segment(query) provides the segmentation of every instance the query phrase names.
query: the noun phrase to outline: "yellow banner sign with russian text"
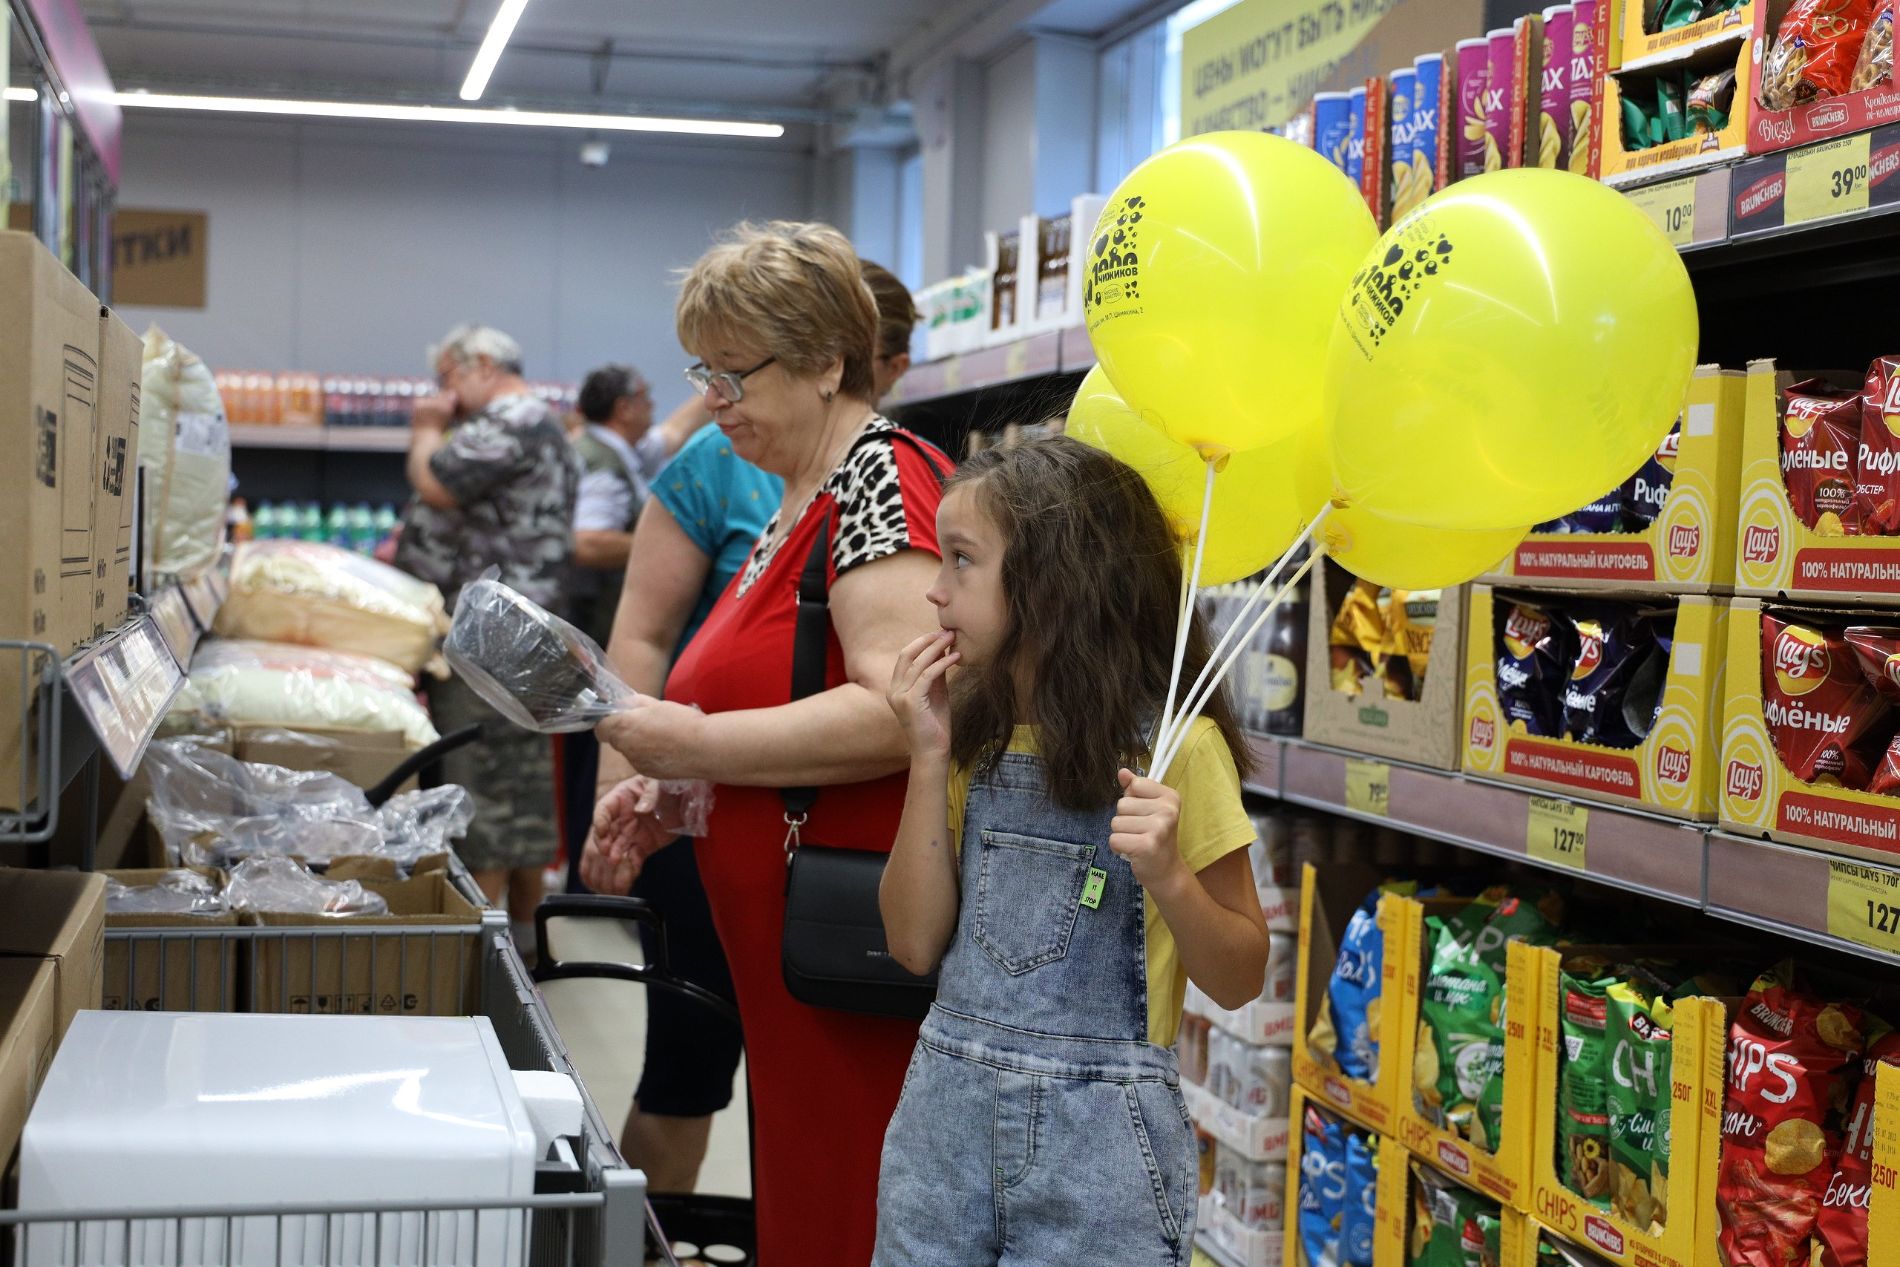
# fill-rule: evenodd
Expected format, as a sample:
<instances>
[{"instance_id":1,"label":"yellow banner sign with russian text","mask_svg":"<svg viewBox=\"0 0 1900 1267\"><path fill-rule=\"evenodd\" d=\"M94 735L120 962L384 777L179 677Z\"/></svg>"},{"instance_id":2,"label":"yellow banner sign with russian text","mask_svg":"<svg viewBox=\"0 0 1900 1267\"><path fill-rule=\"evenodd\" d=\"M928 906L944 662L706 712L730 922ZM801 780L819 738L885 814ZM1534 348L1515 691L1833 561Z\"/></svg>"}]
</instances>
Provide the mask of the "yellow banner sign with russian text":
<instances>
[{"instance_id":1,"label":"yellow banner sign with russian text","mask_svg":"<svg viewBox=\"0 0 1900 1267\"><path fill-rule=\"evenodd\" d=\"M1182 40L1180 116L1182 137L1229 129L1256 130L1280 126L1302 109L1342 62L1385 16L1404 5L1406 0L1244 0L1184 33Z\"/></svg>"}]
</instances>

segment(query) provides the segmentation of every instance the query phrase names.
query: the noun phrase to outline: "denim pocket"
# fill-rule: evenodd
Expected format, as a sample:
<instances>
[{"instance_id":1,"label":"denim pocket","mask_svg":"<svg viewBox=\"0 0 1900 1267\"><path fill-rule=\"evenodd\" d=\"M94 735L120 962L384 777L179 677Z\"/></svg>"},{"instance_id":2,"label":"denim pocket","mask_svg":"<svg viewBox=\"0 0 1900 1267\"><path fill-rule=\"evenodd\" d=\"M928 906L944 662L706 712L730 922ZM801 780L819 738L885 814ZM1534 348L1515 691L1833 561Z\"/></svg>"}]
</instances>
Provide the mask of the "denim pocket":
<instances>
[{"instance_id":1,"label":"denim pocket","mask_svg":"<svg viewBox=\"0 0 1900 1267\"><path fill-rule=\"evenodd\" d=\"M974 938L1004 971L1017 976L1064 957L1073 932L1096 846L987 830L981 834L979 873Z\"/></svg>"},{"instance_id":2,"label":"denim pocket","mask_svg":"<svg viewBox=\"0 0 1900 1267\"><path fill-rule=\"evenodd\" d=\"M1185 1123L1174 1103L1177 1093L1164 1084L1144 1081L1126 1084L1125 1091L1131 1125L1151 1185L1163 1232L1170 1241L1179 1242L1193 1223L1193 1202L1198 1195L1198 1178L1195 1172L1191 1126Z\"/></svg>"}]
</instances>

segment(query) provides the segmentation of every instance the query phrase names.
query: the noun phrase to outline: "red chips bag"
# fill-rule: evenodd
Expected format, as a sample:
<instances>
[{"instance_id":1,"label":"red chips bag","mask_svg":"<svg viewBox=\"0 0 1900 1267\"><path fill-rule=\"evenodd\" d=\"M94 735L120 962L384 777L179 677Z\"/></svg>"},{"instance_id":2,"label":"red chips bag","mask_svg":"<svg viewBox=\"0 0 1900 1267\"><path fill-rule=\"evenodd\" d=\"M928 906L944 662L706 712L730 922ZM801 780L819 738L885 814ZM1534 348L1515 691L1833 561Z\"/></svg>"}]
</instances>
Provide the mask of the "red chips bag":
<instances>
[{"instance_id":1,"label":"red chips bag","mask_svg":"<svg viewBox=\"0 0 1900 1267\"><path fill-rule=\"evenodd\" d=\"M1900 1035L1870 1016L1866 1018L1870 1042L1862 1062L1859 1082L1845 1123L1840 1157L1824 1193L1818 1220L1819 1239L1822 1247L1822 1267L1868 1267L1868 1211L1871 1198L1876 1072L1881 1063L1900 1065Z\"/></svg>"},{"instance_id":2,"label":"red chips bag","mask_svg":"<svg viewBox=\"0 0 1900 1267\"><path fill-rule=\"evenodd\" d=\"M1806 782L1828 782L1856 789L1866 788L1883 736L1877 729L1890 710L1885 700L1869 690L1845 639L1830 631L1762 613L1763 703L1770 734L1786 768Z\"/></svg>"},{"instance_id":3,"label":"red chips bag","mask_svg":"<svg viewBox=\"0 0 1900 1267\"><path fill-rule=\"evenodd\" d=\"M1763 100L1770 109L1791 109L1806 102L1850 91L1862 45L1874 18L1875 0L1796 0L1786 12L1762 66Z\"/></svg>"},{"instance_id":4,"label":"red chips bag","mask_svg":"<svg viewBox=\"0 0 1900 1267\"><path fill-rule=\"evenodd\" d=\"M1890 535L1900 531L1900 356L1876 358L1867 372L1862 405L1854 517L1864 535Z\"/></svg>"},{"instance_id":5,"label":"red chips bag","mask_svg":"<svg viewBox=\"0 0 1900 1267\"><path fill-rule=\"evenodd\" d=\"M1793 508L1804 525L1827 537L1855 534L1854 500L1858 481L1855 466L1861 427L1859 394L1831 392L1818 380L1809 380L1785 389L1782 428L1782 469Z\"/></svg>"},{"instance_id":6,"label":"red chips bag","mask_svg":"<svg viewBox=\"0 0 1900 1267\"><path fill-rule=\"evenodd\" d=\"M1832 1169L1830 1160L1839 1141L1826 1127L1850 1061L1864 1050L1862 1012L1851 1005L1827 1004L1793 989L1793 962L1784 962L1759 977L1731 1026L1722 1146L1716 1201L1720 1223L1718 1247L1727 1267L1803 1267L1810 1258L1810 1244Z\"/></svg>"}]
</instances>

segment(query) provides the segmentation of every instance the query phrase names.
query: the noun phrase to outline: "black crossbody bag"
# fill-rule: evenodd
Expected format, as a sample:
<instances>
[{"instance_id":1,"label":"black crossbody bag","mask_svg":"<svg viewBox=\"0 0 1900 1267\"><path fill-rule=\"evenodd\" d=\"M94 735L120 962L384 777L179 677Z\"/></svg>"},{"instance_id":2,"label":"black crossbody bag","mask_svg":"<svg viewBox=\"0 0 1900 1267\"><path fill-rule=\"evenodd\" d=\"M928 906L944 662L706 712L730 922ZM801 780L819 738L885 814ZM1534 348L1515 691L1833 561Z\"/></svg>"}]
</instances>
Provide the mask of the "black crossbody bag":
<instances>
[{"instance_id":1,"label":"black crossbody bag","mask_svg":"<svg viewBox=\"0 0 1900 1267\"><path fill-rule=\"evenodd\" d=\"M807 1005L854 1013L916 1019L924 1017L936 992L937 974L921 977L908 972L889 952L879 904L879 887L889 853L803 841L801 831L820 792L810 787L780 790L785 809L787 880L782 952L783 979L791 996ZM792 673L792 700L807 698L824 690L830 628L827 581L830 530L827 518L805 564L799 584ZM943 478L935 458L919 441L904 432L875 432L858 441L887 436L914 446Z\"/></svg>"}]
</instances>

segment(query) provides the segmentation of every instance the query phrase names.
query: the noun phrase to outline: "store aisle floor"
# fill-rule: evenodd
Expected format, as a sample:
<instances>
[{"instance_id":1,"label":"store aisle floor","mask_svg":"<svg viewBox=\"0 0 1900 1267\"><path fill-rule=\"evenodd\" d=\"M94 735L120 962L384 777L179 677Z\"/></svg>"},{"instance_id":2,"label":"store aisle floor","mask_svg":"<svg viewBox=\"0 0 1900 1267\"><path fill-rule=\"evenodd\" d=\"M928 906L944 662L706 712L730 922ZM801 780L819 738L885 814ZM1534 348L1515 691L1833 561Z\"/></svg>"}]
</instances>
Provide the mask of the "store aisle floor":
<instances>
[{"instance_id":1,"label":"store aisle floor","mask_svg":"<svg viewBox=\"0 0 1900 1267\"><path fill-rule=\"evenodd\" d=\"M557 1027L589 1091L607 1122L617 1131L623 1122L640 1074L645 1037L646 1007L644 987L612 981L551 982L542 988ZM699 1190L706 1193L750 1197L745 1071L743 1061L737 1073L733 1103L716 1117L707 1159L701 1173ZM627 929L601 921L551 921L550 936L564 960L641 963L639 942Z\"/></svg>"}]
</instances>

